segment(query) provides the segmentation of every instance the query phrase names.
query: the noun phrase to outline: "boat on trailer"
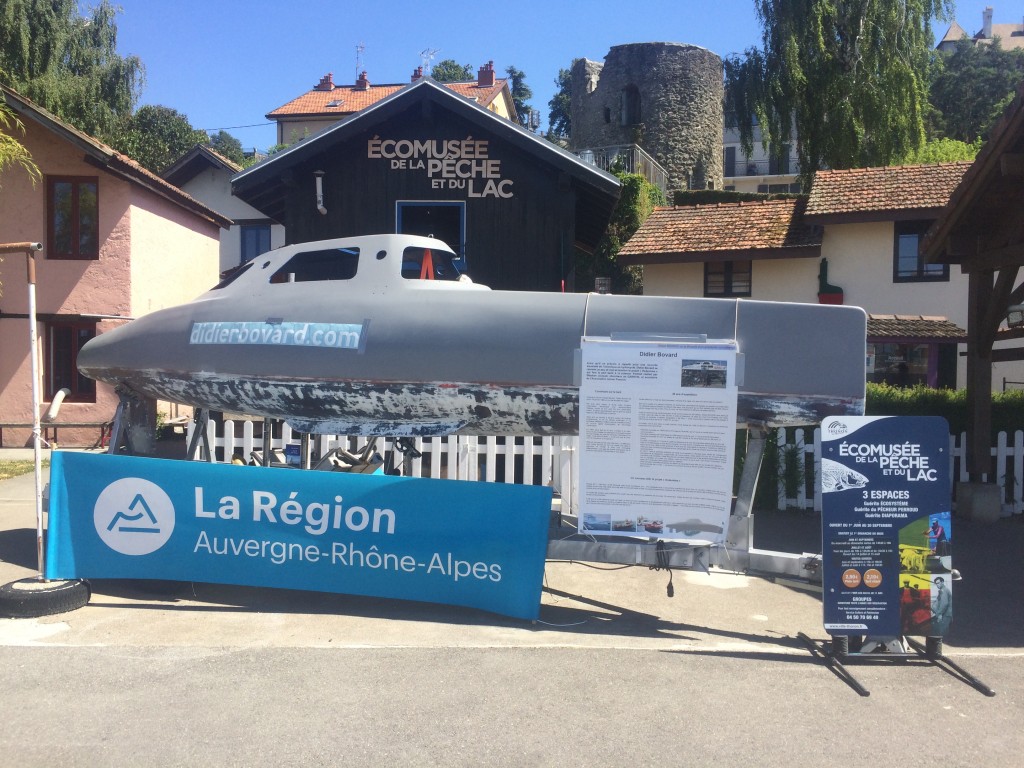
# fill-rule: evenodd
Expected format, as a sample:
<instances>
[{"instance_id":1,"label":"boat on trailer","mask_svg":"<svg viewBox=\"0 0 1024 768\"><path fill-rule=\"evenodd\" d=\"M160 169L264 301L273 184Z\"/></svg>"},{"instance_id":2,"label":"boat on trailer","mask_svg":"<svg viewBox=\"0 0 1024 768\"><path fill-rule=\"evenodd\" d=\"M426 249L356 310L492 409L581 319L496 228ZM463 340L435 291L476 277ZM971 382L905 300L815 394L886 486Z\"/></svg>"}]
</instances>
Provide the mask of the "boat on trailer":
<instances>
[{"instance_id":1,"label":"boat on trailer","mask_svg":"<svg viewBox=\"0 0 1024 768\"><path fill-rule=\"evenodd\" d=\"M392 234L351 237L290 245L258 256L192 302L150 313L91 339L78 354L80 372L133 394L207 409L282 420L300 432L357 435L421 436L451 434L572 435L579 431L580 348L583 338L736 340L744 370L738 393L738 423L783 426L816 423L827 416L863 413L866 315L855 307L730 299L529 292L491 290L458 274L456 254L434 238Z\"/></svg>"}]
</instances>

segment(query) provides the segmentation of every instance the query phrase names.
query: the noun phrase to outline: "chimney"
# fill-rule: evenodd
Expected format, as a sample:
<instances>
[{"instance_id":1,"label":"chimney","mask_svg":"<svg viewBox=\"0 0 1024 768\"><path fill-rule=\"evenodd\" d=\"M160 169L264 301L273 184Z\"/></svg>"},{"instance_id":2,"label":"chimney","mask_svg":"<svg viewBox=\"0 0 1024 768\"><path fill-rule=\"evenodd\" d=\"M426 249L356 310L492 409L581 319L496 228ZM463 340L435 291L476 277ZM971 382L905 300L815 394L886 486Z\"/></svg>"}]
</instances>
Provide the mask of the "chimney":
<instances>
[{"instance_id":1,"label":"chimney","mask_svg":"<svg viewBox=\"0 0 1024 768\"><path fill-rule=\"evenodd\" d=\"M323 91L329 91L333 90L335 86L333 82L333 73L328 73L320 79L320 82L314 88L314 90Z\"/></svg>"},{"instance_id":2,"label":"chimney","mask_svg":"<svg viewBox=\"0 0 1024 768\"><path fill-rule=\"evenodd\" d=\"M421 66L415 69L412 74L410 82L415 82L423 77L423 67Z\"/></svg>"},{"instance_id":3,"label":"chimney","mask_svg":"<svg viewBox=\"0 0 1024 768\"><path fill-rule=\"evenodd\" d=\"M495 82L493 60L485 66L478 69L478 86L483 87L492 87Z\"/></svg>"},{"instance_id":4,"label":"chimney","mask_svg":"<svg viewBox=\"0 0 1024 768\"><path fill-rule=\"evenodd\" d=\"M370 84L367 78L367 73L364 69L359 76L355 84L355 89L362 91L368 91L370 88Z\"/></svg>"},{"instance_id":5,"label":"chimney","mask_svg":"<svg viewBox=\"0 0 1024 768\"><path fill-rule=\"evenodd\" d=\"M983 19L982 38L987 39L992 39L992 27L993 7L989 6L983 10Z\"/></svg>"}]
</instances>

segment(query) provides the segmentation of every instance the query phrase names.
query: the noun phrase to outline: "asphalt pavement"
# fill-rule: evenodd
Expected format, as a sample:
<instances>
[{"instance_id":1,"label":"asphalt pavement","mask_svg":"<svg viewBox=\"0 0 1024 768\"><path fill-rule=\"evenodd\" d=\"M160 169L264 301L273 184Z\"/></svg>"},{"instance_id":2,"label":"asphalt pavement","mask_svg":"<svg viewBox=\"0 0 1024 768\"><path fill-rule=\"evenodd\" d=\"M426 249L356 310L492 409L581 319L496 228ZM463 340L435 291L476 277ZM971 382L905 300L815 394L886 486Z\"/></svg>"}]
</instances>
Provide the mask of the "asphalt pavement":
<instances>
[{"instance_id":1,"label":"asphalt pavement","mask_svg":"<svg viewBox=\"0 0 1024 768\"><path fill-rule=\"evenodd\" d=\"M1017 766L1020 762L1024 708L1024 521L1018 516L988 526L954 518L955 564L964 576L954 587L954 624L944 643L946 657L996 691L988 697L948 666L921 661L868 661L846 667L871 695L862 696L797 636L823 640L820 594L801 585L721 570L673 573L674 597L667 597L668 574L643 568L547 562L539 622L526 622L456 607L305 592L188 583L95 581L90 605L71 613L35 619L0 619L0 766L381 765L645 765L788 766L805 763L853 766ZM32 474L0 482L0 585L32 576L36 565ZM754 516L757 546L803 552L821 540L819 519L804 514L762 513Z\"/></svg>"}]
</instances>

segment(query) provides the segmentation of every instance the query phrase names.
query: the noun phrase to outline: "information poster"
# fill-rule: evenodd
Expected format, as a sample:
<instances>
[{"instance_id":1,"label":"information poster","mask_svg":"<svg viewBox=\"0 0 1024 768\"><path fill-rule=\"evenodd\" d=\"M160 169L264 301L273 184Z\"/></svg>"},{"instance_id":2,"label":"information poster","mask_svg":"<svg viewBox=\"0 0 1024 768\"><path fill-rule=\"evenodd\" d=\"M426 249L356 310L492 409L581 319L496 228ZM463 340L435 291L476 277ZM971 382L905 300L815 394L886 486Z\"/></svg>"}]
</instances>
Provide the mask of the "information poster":
<instances>
[{"instance_id":1,"label":"information poster","mask_svg":"<svg viewBox=\"0 0 1024 768\"><path fill-rule=\"evenodd\" d=\"M952 535L950 521L949 436L947 421L938 417L832 417L822 422L822 494L824 626L831 635L868 635L888 638L903 635L942 636L948 631L952 613Z\"/></svg>"},{"instance_id":2,"label":"information poster","mask_svg":"<svg viewBox=\"0 0 1024 768\"><path fill-rule=\"evenodd\" d=\"M737 351L735 342L693 343L583 339L580 402L581 497L580 532L596 536L621 536L719 543L724 539L731 510L737 401L736 365Z\"/></svg>"}]
</instances>

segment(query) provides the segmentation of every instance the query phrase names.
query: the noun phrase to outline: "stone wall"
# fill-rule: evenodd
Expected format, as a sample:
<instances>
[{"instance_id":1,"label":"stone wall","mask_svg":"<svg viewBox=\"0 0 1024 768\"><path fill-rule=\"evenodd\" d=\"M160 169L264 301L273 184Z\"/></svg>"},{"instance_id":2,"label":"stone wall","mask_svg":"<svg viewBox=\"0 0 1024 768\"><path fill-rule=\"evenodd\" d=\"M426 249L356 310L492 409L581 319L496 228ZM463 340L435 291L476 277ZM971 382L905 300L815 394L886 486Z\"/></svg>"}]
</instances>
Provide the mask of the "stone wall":
<instances>
[{"instance_id":1,"label":"stone wall","mask_svg":"<svg viewBox=\"0 0 1024 768\"><path fill-rule=\"evenodd\" d=\"M637 143L667 170L669 176L669 189L704 188L711 184L717 189L722 189L723 71L721 57L698 46L673 43L639 43L612 47L602 64L584 59L575 60L571 72L572 97L571 108L572 130L569 146L574 150Z\"/></svg>"}]
</instances>

